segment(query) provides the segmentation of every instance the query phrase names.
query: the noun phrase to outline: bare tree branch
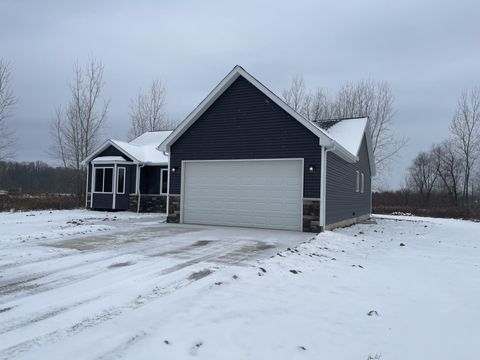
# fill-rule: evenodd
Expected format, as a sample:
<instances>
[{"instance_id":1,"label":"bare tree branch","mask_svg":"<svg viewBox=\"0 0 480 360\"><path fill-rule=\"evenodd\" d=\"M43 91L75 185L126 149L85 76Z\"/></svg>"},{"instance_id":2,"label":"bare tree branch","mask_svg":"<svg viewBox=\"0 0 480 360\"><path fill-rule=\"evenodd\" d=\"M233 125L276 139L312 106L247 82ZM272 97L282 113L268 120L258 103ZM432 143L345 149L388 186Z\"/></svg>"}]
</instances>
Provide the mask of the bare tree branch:
<instances>
[{"instance_id":1,"label":"bare tree branch","mask_svg":"<svg viewBox=\"0 0 480 360\"><path fill-rule=\"evenodd\" d=\"M378 176L375 181L378 184L388 174L391 163L406 145L408 139L396 137L393 127L393 117L394 113L393 106L394 98L390 87L387 82L376 83L370 80L365 80L354 83L348 82L342 85L333 99L329 98L326 91L318 89L314 92L308 92L302 77L298 75L292 79L291 86L282 93L285 102L306 118L310 120L326 120L334 118L369 117L371 128L372 144Z\"/></svg>"},{"instance_id":2,"label":"bare tree branch","mask_svg":"<svg viewBox=\"0 0 480 360\"><path fill-rule=\"evenodd\" d=\"M7 118L11 115L17 100L11 88L11 82L12 80L10 66L4 59L0 59L0 160L5 160L14 156L12 147L14 143L13 135L7 124Z\"/></svg>"},{"instance_id":3,"label":"bare tree branch","mask_svg":"<svg viewBox=\"0 0 480 360\"><path fill-rule=\"evenodd\" d=\"M453 135L457 150L462 159L464 170L462 195L466 204L468 204L470 192L470 183L473 169L480 153L480 88L474 88L473 90L464 92L459 98L456 111L450 125L450 130Z\"/></svg>"},{"instance_id":4,"label":"bare tree branch","mask_svg":"<svg viewBox=\"0 0 480 360\"><path fill-rule=\"evenodd\" d=\"M148 131L154 131L169 130L173 129L175 124L167 118L165 114L166 96L166 91L160 80L156 77L151 83L149 90L145 93L140 89L136 97L130 101L130 118L131 126L129 132L129 138L132 139L137 137Z\"/></svg>"},{"instance_id":5,"label":"bare tree branch","mask_svg":"<svg viewBox=\"0 0 480 360\"><path fill-rule=\"evenodd\" d=\"M104 85L103 78L104 67L102 63L94 59L90 59L84 67L75 64L73 81L69 85L71 95L71 99L65 110L59 107L56 111L56 116L51 122L51 134L54 140L53 154L62 161L64 166L76 169L81 169L81 161L89 155L98 145L100 133L104 126L107 116L109 104L109 100L104 101L102 105L100 105L102 90Z\"/></svg>"},{"instance_id":6,"label":"bare tree branch","mask_svg":"<svg viewBox=\"0 0 480 360\"><path fill-rule=\"evenodd\" d=\"M438 176L437 170L432 152L420 152L415 159L412 165L409 169L407 180L408 187L415 190L422 196L424 204L428 204L432 192L436 183Z\"/></svg>"}]
</instances>

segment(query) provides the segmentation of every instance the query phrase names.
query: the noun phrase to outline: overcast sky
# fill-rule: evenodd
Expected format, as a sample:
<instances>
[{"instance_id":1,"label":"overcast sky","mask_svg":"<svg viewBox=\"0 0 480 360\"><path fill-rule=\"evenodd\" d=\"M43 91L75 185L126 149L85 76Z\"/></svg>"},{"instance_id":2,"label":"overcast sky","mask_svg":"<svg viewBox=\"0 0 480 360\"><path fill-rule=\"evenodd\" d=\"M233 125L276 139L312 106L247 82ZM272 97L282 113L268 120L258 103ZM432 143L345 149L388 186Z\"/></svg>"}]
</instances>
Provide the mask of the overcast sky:
<instances>
[{"instance_id":1,"label":"overcast sky","mask_svg":"<svg viewBox=\"0 0 480 360\"><path fill-rule=\"evenodd\" d=\"M34 160L53 161L48 152L51 141L48 124L57 106L68 103L68 82L72 77L72 69L75 62L83 63L92 55L104 63L105 97L112 99L107 126L103 137L125 139L128 128L128 107L130 99L141 87L146 88L153 77L158 76L167 88L167 113L173 119L182 120L237 63L278 94L289 84L293 75L302 73L308 87L324 87L334 92L342 82L369 79L389 82L395 95L395 128L398 134L409 138L409 144L394 167L390 181L390 187L398 187L403 179L405 170L417 152L448 136L448 127L459 95L463 90L480 84L480 4L479 0L433 1L410 0L398 1L277 1L243 0L238 2L220 1L89 1L34 1L0 0L0 56L11 63L18 104L10 123L17 136L16 160Z\"/></svg>"}]
</instances>

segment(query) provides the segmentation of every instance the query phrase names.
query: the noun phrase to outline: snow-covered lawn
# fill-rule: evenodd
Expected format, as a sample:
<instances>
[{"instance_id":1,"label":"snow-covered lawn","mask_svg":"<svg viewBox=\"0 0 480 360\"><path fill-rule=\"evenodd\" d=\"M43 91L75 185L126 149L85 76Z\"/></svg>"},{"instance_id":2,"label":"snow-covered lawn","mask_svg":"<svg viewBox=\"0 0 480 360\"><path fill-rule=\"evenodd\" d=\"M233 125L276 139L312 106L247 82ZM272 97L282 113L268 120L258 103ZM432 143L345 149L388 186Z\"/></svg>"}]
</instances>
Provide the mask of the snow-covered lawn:
<instances>
[{"instance_id":1,"label":"snow-covered lawn","mask_svg":"<svg viewBox=\"0 0 480 360\"><path fill-rule=\"evenodd\" d=\"M66 211L0 214L0 358L63 359L341 359L478 359L480 331L480 224L465 221L408 217L384 217L376 219L377 224L364 224L321 234L313 239L311 234L262 230L174 225L163 223L163 216L126 213L104 213L76 210Z\"/></svg>"}]
</instances>

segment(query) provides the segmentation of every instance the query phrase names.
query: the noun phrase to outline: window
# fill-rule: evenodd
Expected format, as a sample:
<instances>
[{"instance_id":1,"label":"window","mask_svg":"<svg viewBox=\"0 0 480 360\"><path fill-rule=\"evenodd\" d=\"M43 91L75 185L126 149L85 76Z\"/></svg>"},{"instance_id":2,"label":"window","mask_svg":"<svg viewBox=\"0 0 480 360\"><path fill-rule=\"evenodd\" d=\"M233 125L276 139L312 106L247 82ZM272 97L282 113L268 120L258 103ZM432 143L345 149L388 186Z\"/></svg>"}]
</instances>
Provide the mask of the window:
<instances>
[{"instance_id":1,"label":"window","mask_svg":"<svg viewBox=\"0 0 480 360\"><path fill-rule=\"evenodd\" d=\"M364 193L364 173L361 173L361 193Z\"/></svg>"},{"instance_id":2,"label":"window","mask_svg":"<svg viewBox=\"0 0 480 360\"><path fill-rule=\"evenodd\" d=\"M168 192L168 169L161 169L161 182L160 187L161 185L160 193L163 194L167 194Z\"/></svg>"},{"instance_id":3,"label":"window","mask_svg":"<svg viewBox=\"0 0 480 360\"><path fill-rule=\"evenodd\" d=\"M117 171L117 194L124 194L125 192L125 167L119 167Z\"/></svg>"},{"instance_id":4,"label":"window","mask_svg":"<svg viewBox=\"0 0 480 360\"><path fill-rule=\"evenodd\" d=\"M360 190L360 173L357 169L356 174L356 192L359 192Z\"/></svg>"},{"instance_id":5,"label":"window","mask_svg":"<svg viewBox=\"0 0 480 360\"><path fill-rule=\"evenodd\" d=\"M113 189L113 168L95 168L95 189L94 187L95 192L102 193L111 193Z\"/></svg>"}]
</instances>

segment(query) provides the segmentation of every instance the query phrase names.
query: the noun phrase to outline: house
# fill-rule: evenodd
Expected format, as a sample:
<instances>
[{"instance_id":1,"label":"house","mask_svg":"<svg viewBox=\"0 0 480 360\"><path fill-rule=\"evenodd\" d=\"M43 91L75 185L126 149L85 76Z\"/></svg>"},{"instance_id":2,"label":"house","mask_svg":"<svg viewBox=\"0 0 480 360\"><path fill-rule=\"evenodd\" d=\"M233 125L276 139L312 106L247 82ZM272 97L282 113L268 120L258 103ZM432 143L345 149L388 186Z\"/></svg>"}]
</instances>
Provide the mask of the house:
<instances>
[{"instance_id":1,"label":"house","mask_svg":"<svg viewBox=\"0 0 480 360\"><path fill-rule=\"evenodd\" d=\"M168 157L156 149L159 145L172 131L158 131L156 132L147 132L133 140L129 142L125 142L111 139L104 143L82 162L87 166L86 207L91 209L112 210L123 210L157 212L166 212L168 186Z\"/></svg>"},{"instance_id":2,"label":"house","mask_svg":"<svg viewBox=\"0 0 480 360\"><path fill-rule=\"evenodd\" d=\"M308 121L242 68L237 65L161 144L158 149L169 156L169 184L167 221L173 223L237 226L316 232L321 230L350 224L370 216L371 210L371 180L375 173L375 169L368 118L342 119L327 121Z\"/></svg>"},{"instance_id":3,"label":"house","mask_svg":"<svg viewBox=\"0 0 480 360\"><path fill-rule=\"evenodd\" d=\"M375 170L368 118L336 119L325 121L309 121L294 110L240 66L236 66L173 132L148 132L129 143L109 140L83 162L88 163L87 206L93 209L104 209L167 212L167 222L174 223L237 226L314 232L350 224L369 217L371 212L371 180Z\"/></svg>"}]
</instances>

